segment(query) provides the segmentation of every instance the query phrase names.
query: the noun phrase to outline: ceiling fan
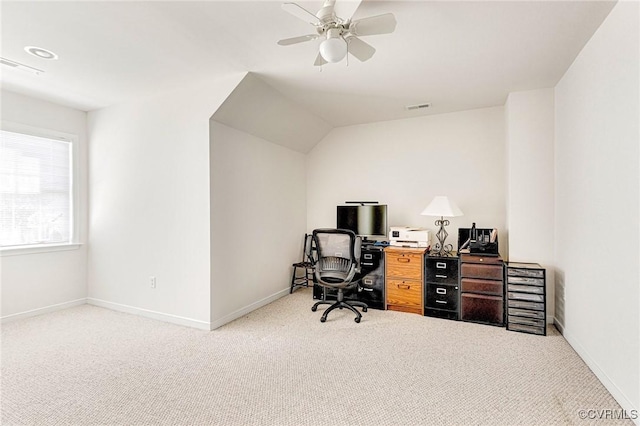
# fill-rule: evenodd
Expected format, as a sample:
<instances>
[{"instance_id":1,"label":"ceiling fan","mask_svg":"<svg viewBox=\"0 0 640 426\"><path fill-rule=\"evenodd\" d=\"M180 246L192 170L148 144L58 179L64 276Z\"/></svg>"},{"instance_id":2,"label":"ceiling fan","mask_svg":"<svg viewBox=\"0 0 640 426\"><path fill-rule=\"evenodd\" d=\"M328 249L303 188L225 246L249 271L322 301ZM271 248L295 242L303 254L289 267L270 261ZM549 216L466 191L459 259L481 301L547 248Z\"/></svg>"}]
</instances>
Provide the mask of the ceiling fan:
<instances>
[{"instance_id":1,"label":"ceiling fan","mask_svg":"<svg viewBox=\"0 0 640 426\"><path fill-rule=\"evenodd\" d=\"M325 0L322 7L315 15L295 3L287 2L282 4L283 9L294 16L307 22L315 27L316 33L280 40L277 44L284 46L315 40L320 38L324 39L320 45L314 65L321 66L329 62L334 63L340 61L349 53L361 61L366 61L374 55L376 49L358 37L365 36L391 33L395 30L396 22L394 15L390 13L354 20L350 17L337 17L335 10L335 0Z\"/></svg>"}]
</instances>

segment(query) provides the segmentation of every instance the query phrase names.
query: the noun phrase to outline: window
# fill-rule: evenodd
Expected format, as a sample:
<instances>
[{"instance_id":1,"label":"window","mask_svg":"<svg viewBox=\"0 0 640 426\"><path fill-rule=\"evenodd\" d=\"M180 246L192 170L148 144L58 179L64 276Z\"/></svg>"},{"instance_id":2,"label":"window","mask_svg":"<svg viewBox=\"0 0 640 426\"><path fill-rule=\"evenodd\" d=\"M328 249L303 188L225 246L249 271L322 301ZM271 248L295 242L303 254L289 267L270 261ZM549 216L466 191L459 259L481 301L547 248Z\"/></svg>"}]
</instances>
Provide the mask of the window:
<instances>
[{"instance_id":1,"label":"window","mask_svg":"<svg viewBox=\"0 0 640 426\"><path fill-rule=\"evenodd\" d=\"M0 248L35 247L45 245L55 245L72 244L74 237L73 145L71 139L54 136L52 131L50 137L14 132L3 129L0 133Z\"/></svg>"}]
</instances>

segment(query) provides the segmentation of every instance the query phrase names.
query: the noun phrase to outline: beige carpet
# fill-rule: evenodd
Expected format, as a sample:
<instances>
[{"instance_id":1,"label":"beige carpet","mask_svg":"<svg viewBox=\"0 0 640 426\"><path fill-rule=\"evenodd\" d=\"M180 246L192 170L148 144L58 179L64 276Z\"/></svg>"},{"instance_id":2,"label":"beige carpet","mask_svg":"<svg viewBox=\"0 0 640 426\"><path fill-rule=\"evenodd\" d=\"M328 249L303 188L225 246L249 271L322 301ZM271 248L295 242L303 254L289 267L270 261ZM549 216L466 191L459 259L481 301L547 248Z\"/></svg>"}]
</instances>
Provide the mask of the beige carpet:
<instances>
[{"instance_id":1,"label":"beige carpet","mask_svg":"<svg viewBox=\"0 0 640 426\"><path fill-rule=\"evenodd\" d=\"M161 424L198 425L432 425L490 425L633 424L629 421L580 420L579 409L620 409L619 405L552 326L547 337L509 332L502 328L429 318L411 314L369 310L358 325L348 310L334 311L323 325L319 320L321 312L311 312L311 290L302 289L213 332L199 331L87 305L2 325L2 424L144 425Z\"/></svg>"}]
</instances>

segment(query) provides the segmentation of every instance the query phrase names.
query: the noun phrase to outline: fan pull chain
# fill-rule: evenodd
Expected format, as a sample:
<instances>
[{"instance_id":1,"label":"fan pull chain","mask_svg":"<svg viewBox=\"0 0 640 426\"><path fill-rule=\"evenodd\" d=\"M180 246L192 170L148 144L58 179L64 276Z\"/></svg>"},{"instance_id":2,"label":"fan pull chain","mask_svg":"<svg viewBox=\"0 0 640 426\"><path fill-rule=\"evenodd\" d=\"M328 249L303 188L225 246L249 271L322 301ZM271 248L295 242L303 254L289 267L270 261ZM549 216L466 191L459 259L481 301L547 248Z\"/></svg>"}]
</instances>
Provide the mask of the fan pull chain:
<instances>
[{"instance_id":1,"label":"fan pull chain","mask_svg":"<svg viewBox=\"0 0 640 426\"><path fill-rule=\"evenodd\" d=\"M346 63L347 68L349 65L349 51L350 41L351 40L347 41L347 46Z\"/></svg>"}]
</instances>

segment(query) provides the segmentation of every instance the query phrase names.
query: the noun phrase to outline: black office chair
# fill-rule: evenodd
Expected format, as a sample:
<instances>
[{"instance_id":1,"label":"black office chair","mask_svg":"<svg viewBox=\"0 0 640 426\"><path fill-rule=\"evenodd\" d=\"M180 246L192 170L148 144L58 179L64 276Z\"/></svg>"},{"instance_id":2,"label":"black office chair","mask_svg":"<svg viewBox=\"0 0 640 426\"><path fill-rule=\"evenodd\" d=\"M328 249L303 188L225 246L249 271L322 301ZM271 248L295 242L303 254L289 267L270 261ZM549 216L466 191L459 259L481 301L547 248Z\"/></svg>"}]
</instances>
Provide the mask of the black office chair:
<instances>
[{"instance_id":1,"label":"black office chair","mask_svg":"<svg viewBox=\"0 0 640 426\"><path fill-rule=\"evenodd\" d=\"M293 270L290 289L290 295L296 287L309 287L309 282L313 283L314 265L312 238L312 234L305 234L303 252L301 261L292 264ZM303 269L303 273L301 276L298 272L298 269Z\"/></svg>"},{"instance_id":2,"label":"black office chair","mask_svg":"<svg viewBox=\"0 0 640 426\"><path fill-rule=\"evenodd\" d=\"M331 304L324 312L320 320L325 323L328 313L337 308L341 309L348 308L356 314L355 322L359 323L362 316L355 307L361 307L363 312L366 312L368 307L365 303L357 301L345 301L343 289L357 285L357 281L361 278L359 268L360 250L361 240L351 230L333 229L315 229L312 234L317 253L317 260L314 275L317 282L324 287L338 290L336 302L323 300L315 303L311 310L316 311L320 304Z\"/></svg>"}]
</instances>

